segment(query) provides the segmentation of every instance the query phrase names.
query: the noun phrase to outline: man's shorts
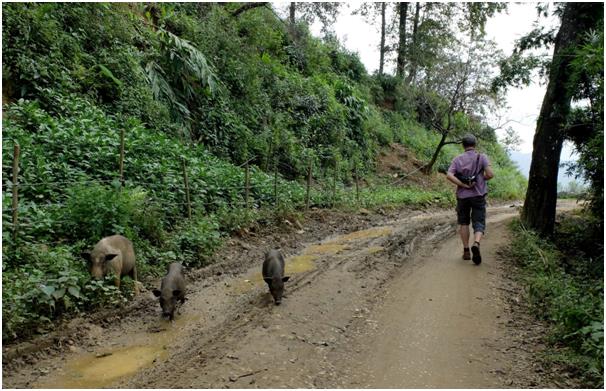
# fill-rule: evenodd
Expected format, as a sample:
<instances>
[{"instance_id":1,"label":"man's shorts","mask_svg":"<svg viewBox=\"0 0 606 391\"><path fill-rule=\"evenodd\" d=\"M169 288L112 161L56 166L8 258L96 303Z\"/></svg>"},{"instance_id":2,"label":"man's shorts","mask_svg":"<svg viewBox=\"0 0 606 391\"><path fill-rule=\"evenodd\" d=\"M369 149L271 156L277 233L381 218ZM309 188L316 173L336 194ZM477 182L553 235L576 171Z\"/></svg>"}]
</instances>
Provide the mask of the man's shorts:
<instances>
[{"instance_id":1,"label":"man's shorts","mask_svg":"<svg viewBox=\"0 0 606 391\"><path fill-rule=\"evenodd\" d=\"M457 220L459 225L469 225L471 220L474 232L480 232L484 233L486 224L485 220L486 216L486 201L485 196L478 196L476 197L472 197L460 199L457 199L457 205L456 209L457 213Z\"/></svg>"}]
</instances>

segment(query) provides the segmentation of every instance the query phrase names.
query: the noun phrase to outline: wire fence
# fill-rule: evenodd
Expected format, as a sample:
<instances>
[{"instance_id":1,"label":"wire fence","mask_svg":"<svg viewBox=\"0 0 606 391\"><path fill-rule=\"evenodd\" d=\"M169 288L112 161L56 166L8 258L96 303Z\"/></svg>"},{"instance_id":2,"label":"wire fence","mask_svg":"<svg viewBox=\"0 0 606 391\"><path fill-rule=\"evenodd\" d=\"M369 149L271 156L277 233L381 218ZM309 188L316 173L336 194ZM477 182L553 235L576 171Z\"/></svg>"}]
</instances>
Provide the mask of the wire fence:
<instances>
[{"instance_id":1,"label":"wire fence","mask_svg":"<svg viewBox=\"0 0 606 391\"><path fill-rule=\"evenodd\" d=\"M345 167L334 156L324 154L318 157L325 159L334 159L333 167L323 167L324 176L320 178L314 176L314 167L312 158L308 160L303 184L300 180L288 181L279 175L279 170L301 174L302 168L293 167L290 163L275 159L271 167L273 174L268 173L266 178L251 179L251 163L259 156L254 156L235 167L243 171L243 175L227 184L207 178L191 177L195 170L188 168L187 161L182 159L182 182L177 182L173 171L172 181L163 183L160 177L147 180L124 177L124 151L120 150L120 170L114 178L83 178L21 182L19 176L19 165L20 147L15 143L12 166L2 165L4 173L12 168L12 177L3 181L3 193L12 192L12 206L2 206L3 222L12 230L13 242L17 242L20 227L32 227L37 225L30 222L37 214L52 211L56 212L71 206L66 201L69 194L58 189L76 186L87 186L95 184L114 185L116 190L141 188L149 191L144 207L160 208L192 217L192 209L197 215L224 208L270 208L285 204L298 209L309 209L312 205L325 206L334 206L340 203L360 204L360 192L371 193L376 189L371 185L362 189L361 178L358 174L357 165ZM36 193L36 188L42 188L41 193L52 194L54 202L40 202L31 200L31 195ZM401 176L385 186L395 186L426 167L422 166ZM55 213L52 224L74 223L67 219L61 219L62 213ZM28 202L19 202L19 192L30 192ZM292 191L299 193L293 196Z\"/></svg>"}]
</instances>

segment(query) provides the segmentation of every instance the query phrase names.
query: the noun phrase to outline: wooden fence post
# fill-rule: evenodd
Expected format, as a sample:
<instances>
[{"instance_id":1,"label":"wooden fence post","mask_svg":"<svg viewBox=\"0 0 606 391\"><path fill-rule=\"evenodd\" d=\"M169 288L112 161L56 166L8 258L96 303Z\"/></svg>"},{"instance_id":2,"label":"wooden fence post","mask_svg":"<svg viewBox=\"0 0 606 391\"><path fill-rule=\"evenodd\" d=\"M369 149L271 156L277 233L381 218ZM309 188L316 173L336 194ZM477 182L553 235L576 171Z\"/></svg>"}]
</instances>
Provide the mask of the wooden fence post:
<instances>
[{"instance_id":1,"label":"wooden fence post","mask_svg":"<svg viewBox=\"0 0 606 391\"><path fill-rule=\"evenodd\" d=\"M359 203L359 184L357 168L357 164L354 164L354 174L355 178L356 194L356 202Z\"/></svg>"},{"instance_id":2,"label":"wooden fence post","mask_svg":"<svg viewBox=\"0 0 606 391\"><path fill-rule=\"evenodd\" d=\"M184 158L182 158L182 163L184 180L186 196L187 208L188 218L192 219L191 218L192 216L191 207L190 195L189 186L187 172L186 167L186 163Z\"/></svg>"},{"instance_id":3,"label":"wooden fence post","mask_svg":"<svg viewBox=\"0 0 606 391\"><path fill-rule=\"evenodd\" d=\"M247 160L245 167L245 203L247 210L249 207L249 203L250 183L250 170L248 161Z\"/></svg>"},{"instance_id":4,"label":"wooden fence post","mask_svg":"<svg viewBox=\"0 0 606 391\"><path fill-rule=\"evenodd\" d=\"M276 158L274 165L274 206L277 206L278 204L278 192L277 188L278 176L278 163Z\"/></svg>"},{"instance_id":5,"label":"wooden fence post","mask_svg":"<svg viewBox=\"0 0 606 391\"><path fill-rule=\"evenodd\" d=\"M13 244L16 250L17 235L18 229L18 176L19 168L20 146L15 142L14 149L13 168L12 175L13 173L12 182L12 216L13 230L12 234L13 238Z\"/></svg>"},{"instance_id":6,"label":"wooden fence post","mask_svg":"<svg viewBox=\"0 0 606 391\"><path fill-rule=\"evenodd\" d=\"M121 127L120 136L120 161L119 163L121 189L122 188L124 187L124 157L125 151L124 140L125 134L124 127Z\"/></svg>"},{"instance_id":7,"label":"wooden fence post","mask_svg":"<svg viewBox=\"0 0 606 391\"><path fill-rule=\"evenodd\" d=\"M312 173L312 160L310 156L308 164L308 166L307 186L306 187L306 197L305 199L306 209L309 209L310 199L310 192Z\"/></svg>"},{"instance_id":8,"label":"wooden fence post","mask_svg":"<svg viewBox=\"0 0 606 391\"><path fill-rule=\"evenodd\" d=\"M334 170L333 183L333 206L336 205L336 190L337 172L337 160L335 156Z\"/></svg>"}]
</instances>

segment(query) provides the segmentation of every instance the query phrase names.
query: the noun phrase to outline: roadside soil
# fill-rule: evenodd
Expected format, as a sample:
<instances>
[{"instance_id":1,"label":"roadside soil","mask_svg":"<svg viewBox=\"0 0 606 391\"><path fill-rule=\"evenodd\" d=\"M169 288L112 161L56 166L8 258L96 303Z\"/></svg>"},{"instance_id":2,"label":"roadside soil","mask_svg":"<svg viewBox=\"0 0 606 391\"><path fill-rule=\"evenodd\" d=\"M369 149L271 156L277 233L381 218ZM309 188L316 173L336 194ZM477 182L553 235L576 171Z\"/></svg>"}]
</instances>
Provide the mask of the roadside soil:
<instances>
[{"instance_id":1,"label":"roadside soil","mask_svg":"<svg viewBox=\"0 0 606 391\"><path fill-rule=\"evenodd\" d=\"M159 304L148 289L122 310L72 320L53 336L51 345L35 353L21 354L17 345L3 348L3 388L275 388L410 388L554 387L533 365L535 352L541 349L539 325L534 335L510 310L512 297L522 292L508 277L508 265L497 257L497 249L507 242L506 223L518 213L518 209L507 205L489 207L487 235L482 243L483 262L480 267L461 259L461 242L455 235L455 219L453 211L417 211L405 210L380 213L310 212L300 228L296 221L235 237L215 256L216 264L188 273L187 300L175 322L161 321ZM260 274L264 250L279 246L287 258L286 272L289 276L282 305L275 307Z\"/></svg>"}]
</instances>

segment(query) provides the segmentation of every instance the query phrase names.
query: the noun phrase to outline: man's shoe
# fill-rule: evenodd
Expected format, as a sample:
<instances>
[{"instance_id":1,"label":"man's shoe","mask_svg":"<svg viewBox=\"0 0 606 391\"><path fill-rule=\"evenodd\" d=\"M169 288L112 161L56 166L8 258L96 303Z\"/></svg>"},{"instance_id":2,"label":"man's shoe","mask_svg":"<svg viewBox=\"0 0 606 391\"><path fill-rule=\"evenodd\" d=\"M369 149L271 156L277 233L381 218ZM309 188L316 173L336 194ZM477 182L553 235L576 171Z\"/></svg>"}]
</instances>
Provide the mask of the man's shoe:
<instances>
[{"instance_id":1,"label":"man's shoe","mask_svg":"<svg viewBox=\"0 0 606 391\"><path fill-rule=\"evenodd\" d=\"M474 263L474 264L478 265L480 264L482 260L480 252L480 243L478 242L474 242L473 247L472 245L471 250L473 254L472 260Z\"/></svg>"},{"instance_id":2,"label":"man's shoe","mask_svg":"<svg viewBox=\"0 0 606 391\"><path fill-rule=\"evenodd\" d=\"M468 248L464 248L463 256L463 260L471 260L471 256L470 249Z\"/></svg>"}]
</instances>

